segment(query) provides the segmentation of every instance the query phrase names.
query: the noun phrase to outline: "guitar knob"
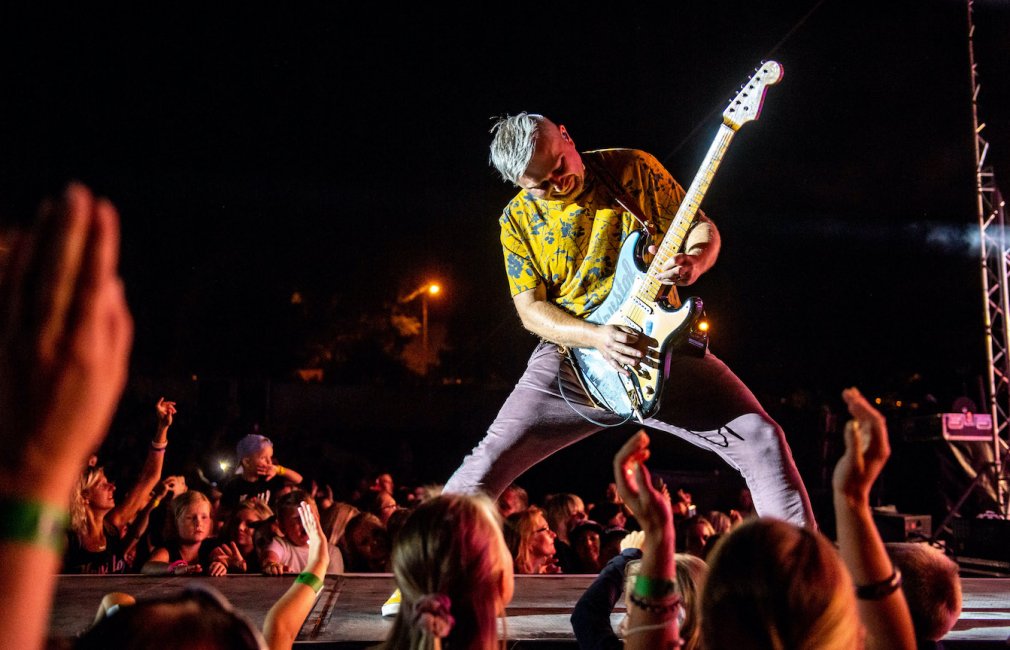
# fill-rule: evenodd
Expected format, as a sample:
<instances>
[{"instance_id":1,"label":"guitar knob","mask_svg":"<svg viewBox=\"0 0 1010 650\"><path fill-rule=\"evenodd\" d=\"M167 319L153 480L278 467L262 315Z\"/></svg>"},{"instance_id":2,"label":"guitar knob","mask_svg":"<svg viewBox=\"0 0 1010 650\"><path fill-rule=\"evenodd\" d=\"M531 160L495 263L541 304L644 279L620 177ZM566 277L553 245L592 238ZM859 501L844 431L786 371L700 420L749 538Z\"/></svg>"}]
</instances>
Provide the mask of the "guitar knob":
<instances>
[{"instance_id":1,"label":"guitar knob","mask_svg":"<svg viewBox=\"0 0 1010 650\"><path fill-rule=\"evenodd\" d=\"M638 376L643 379L647 380L651 378L648 369L641 365L637 371Z\"/></svg>"},{"instance_id":2,"label":"guitar knob","mask_svg":"<svg viewBox=\"0 0 1010 650\"><path fill-rule=\"evenodd\" d=\"M645 386L644 388L644 392L646 396L651 397L654 393L655 392L652 386Z\"/></svg>"}]
</instances>

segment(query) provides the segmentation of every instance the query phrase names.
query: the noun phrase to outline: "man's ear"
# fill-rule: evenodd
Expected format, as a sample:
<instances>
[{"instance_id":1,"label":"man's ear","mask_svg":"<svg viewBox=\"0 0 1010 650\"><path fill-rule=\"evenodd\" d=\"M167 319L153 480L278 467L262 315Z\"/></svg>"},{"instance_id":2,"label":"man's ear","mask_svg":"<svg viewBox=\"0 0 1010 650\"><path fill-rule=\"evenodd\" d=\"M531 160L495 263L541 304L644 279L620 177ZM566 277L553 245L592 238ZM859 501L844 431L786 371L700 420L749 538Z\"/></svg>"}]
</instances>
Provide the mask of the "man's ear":
<instances>
[{"instance_id":1,"label":"man's ear","mask_svg":"<svg viewBox=\"0 0 1010 650\"><path fill-rule=\"evenodd\" d=\"M569 143L573 143L571 136L569 135L565 126L561 125L559 129L562 139Z\"/></svg>"}]
</instances>

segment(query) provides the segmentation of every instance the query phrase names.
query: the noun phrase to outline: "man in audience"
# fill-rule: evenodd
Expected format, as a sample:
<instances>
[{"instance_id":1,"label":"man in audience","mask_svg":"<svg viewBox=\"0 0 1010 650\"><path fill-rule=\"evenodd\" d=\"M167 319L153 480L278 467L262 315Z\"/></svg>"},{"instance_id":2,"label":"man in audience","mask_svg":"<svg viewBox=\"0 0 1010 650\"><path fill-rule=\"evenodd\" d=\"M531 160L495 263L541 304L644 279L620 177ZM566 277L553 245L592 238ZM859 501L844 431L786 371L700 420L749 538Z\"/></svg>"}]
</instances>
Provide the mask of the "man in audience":
<instances>
[{"instance_id":1,"label":"man in audience","mask_svg":"<svg viewBox=\"0 0 1010 650\"><path fill-rule=\"evenodd\" d=\"M937 549L924 543L889 542L885 544L887 552L894 564L901 572L903 580L902 586L911 615L919 650L943 648L941 640L955 625L961 613L962 599L961 583L957 564Z\"/></svg>"}]
</instances>

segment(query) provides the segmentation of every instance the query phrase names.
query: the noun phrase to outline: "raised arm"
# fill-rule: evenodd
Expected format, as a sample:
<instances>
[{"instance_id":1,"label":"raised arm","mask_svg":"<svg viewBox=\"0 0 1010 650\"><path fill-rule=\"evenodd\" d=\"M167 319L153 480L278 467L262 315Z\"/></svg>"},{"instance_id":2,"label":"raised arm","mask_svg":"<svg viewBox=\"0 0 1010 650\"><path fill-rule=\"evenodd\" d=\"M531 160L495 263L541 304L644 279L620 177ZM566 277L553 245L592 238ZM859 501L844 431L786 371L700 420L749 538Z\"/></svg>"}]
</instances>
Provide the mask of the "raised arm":
<instances>
[{"instance_id":1,"label":"raised arm","mask_svg":"<svg viewBox=\"0 0 1010 650\"><path fill-rule=\"evenodd\" d=\"M176 412L175 402L166 401L162 396L155 405L158 420L156 430L151 442L144 465L136 482L127 492L123 498L108 515L109 521L118 528L131 522L148 502L152 491L160 480L167 446L167 434Z\"/></svg>"},{"instance_id":2,"label":"raised arm","mask_svg":"<svg viewBox=\"0 0 1010 650\"><path fill-rule=\"evenodd\" d=\"M299 514L304 528L309 538L309 550L306 568L269 611L264 621L264 635L271 650L286 650L291 648L321 589L329 563L329 551L327 541L320 527L314 512L309 504L302 502L299 507Z\"/></svg>"},{"instance_id":3,"label":"raised arm","mask_svg":"<svg viewBox=\"0 0 1010 650\"><path fill-rule=\"evenodd\" d=\"M916 648L910 614L900 584L900 575L896 572L873 520L869 500L871 487L883 468L890 454L885 418L854 387L843 391L843 397L853 418L845 426L845 452L835 468L832 483L839 551L857 586L859 612L867 631L866 647L870 650L877 648L885 649Z\"/></svg>"},{"instance_id":4,"label":"raised arm","mask_svg":"<svg viewBox=\"0 0 1010 650\"><path fill-rule=\"evenodd\" d=\"M125 384L133 327L117 269L119 246L118 215L110 202L94 198L84 185L72 184L59 200L43 203L36 229L16 243L0 283L0 434L0 446L5 450L0 480L0 589L6 601L0 612L0 637L7 648L43 648L57 571L61 562L69 495L82 468L104 438Z\"/></svg>"},{"instance_id":5,"label":"raised arm","mask_svg":"<svg viewBox=\"0 0 1010 650\"><path fill-rule=\"evenodd\" d=\"M649 456L649 436L641 429L626 442L616 455L613 462L615 480L620 497L632 511L644 532L640 572L631 595L628 616L629 623L625 638L625 648L629 650L667 648L676 648L679 642L679 631L677 613L680 606L675 591L676 570L675 557L675 536L671 504L653 485L645 462Z\"/></svg>"}]
</instances>

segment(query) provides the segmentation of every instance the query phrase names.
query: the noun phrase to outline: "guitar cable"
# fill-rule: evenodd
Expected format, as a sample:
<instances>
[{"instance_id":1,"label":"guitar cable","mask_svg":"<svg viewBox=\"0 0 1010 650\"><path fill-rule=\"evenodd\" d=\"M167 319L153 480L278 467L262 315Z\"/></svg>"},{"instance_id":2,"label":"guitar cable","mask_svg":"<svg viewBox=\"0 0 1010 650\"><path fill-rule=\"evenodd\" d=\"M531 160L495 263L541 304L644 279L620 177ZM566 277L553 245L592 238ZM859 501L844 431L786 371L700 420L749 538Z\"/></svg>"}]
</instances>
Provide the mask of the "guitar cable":
<instances>
[{"instance_id":1,"label":"guitar cable","mask_svg":"<svg viewBox=\"0 0 1010 650\"><path fill-rule=\"evenodd\" d=\"M596 421L578 410L565 394L561 374L564 363L558 365L557 380L559 393L567 405L578 415L590 423L603 428L611 428L621 426L625 424L631 420L632 415L627 416L623 421L613 424L607 424ZM607 409L614 413L612 408L607 405ZM591 396L589 401L594 402ZM583 390L589 395L583 386ZM575 373L577 380L578 375Z\"/></svg>"}]
</instances>

